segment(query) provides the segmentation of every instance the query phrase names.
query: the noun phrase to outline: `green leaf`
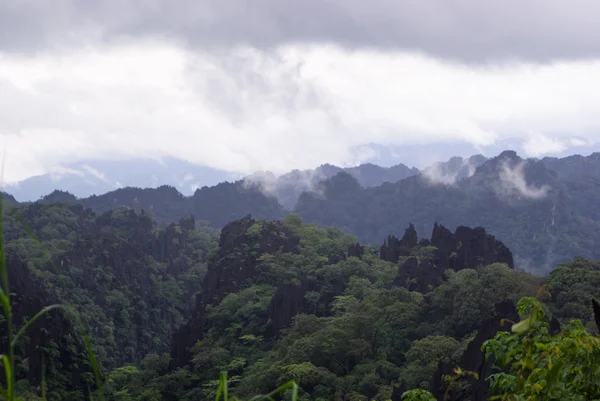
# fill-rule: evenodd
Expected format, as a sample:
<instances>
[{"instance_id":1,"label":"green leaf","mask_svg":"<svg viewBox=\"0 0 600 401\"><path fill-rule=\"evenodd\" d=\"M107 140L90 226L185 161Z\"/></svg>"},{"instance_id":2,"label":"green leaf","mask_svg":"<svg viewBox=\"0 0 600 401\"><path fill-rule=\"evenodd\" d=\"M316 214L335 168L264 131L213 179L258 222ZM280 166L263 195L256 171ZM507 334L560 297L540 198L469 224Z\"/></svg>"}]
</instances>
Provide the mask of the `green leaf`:
<instances>
[{"instance_id":1,"label":"green leaf","mask_svg":"<svg viewBox=\"0 0 600 401\"><path fill-rule=\"evenodd\" d=\"M556 361L546 375L547 389L548 390L552 388L559 382L560 372L564 363L563 361Z\"/></svg>"}]
</instances>

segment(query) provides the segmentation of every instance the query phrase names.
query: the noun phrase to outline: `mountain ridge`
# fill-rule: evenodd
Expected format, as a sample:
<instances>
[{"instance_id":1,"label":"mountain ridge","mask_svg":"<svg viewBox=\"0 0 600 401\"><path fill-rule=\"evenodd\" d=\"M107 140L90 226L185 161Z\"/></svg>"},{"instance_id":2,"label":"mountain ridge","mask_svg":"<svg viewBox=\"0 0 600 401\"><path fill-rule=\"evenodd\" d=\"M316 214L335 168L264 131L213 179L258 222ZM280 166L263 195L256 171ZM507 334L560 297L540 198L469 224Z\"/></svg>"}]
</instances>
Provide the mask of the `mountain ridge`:
<instances>
[{"instance_id":1,"label":"mountain ridge","mask_svg":"<svg viewBox=\"0 0 600 401\"><path fill-rule=\"evenodd\" d=\"M562 158L522 159L515 151L505 151L490 160L478 155L465 159L457 157L435 166L434 171L443 178L436 180L430 169L394 182L385 182L376 186L363 186L353 173L358 170L344 170L331 165L323 165L319 169L335 175L320 181L301 181L309 183L298 196L297 206L291 211L301 215L306 221L323 226L335 226L358 237L361 242L375 243L391 234L399 227L414 223L419 231L425 230L437 221L454 230L460 224L485 227L493 234L505 239L513 250L519 268L544 274L553 266L575 256L600 257L593 245L600 233L600 214L595 206L600 200L600 154ZM123 188L102 195L79 199L63 191L56 191L46 196L43 201L64 201L80 203L85 207L101 212L123 206L152 212L160 224L172 222L190 214L216 228L249 214L257 218L279 219L289 213L277 197L277 191L265 185L265 181L244 179L199 188L190 196L185 196L174 187L164 185L155 189ZM288 174L305 179L307 174L299 170ZM367 168L381 172L389 170L366 164ZM288 188L297 190L294 179ZM411 169L400 167L405 173Z\"/></svg>"}]
</instances>

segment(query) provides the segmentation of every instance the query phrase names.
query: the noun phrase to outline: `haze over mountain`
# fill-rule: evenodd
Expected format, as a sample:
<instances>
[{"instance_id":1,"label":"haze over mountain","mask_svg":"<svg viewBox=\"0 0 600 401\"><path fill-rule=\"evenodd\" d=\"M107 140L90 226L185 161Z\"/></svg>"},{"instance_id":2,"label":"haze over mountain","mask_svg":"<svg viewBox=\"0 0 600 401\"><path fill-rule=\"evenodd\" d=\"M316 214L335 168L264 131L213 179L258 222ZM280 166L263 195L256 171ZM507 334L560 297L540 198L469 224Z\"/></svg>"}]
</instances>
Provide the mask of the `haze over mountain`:
<instances>
[{"instance_id":1,"label":"haze over mountain","mask_svg":"<svg viewBox=\"0 0 600 401\"><path fill-rule=\"evenodd\" d=\"M277 176L268 172L260 172L244 177L240 175L195 164L172 158L165 158L161 160L143 159L135 159L116 161L89 161L68 164L52 173L31 177L16 183L5 185L5 191L12 195L19 201L35 201L56 190L70 193L78 198L85 198L94 195L101 195L119 188L133 187L140 188L157 188L161 186L173 186L184 195L190 196L198 189L205 186L214 186L225 181L232 182L244 178L249 183L259 184L265 191L272 191L286 208L292 209L300 193L315 187L320 181L329 178L342 171L346 171L358 179L364 187L377 186L384 182L394 182L418 173L418 169L400 164L386 168L371 164L365 164L354 167L345 168L329 165L323 165L313 170L296 170Z\"/></svg>"},{"instance_id":2,"label":"haze over mountain","mask_svg":"<svg viewBox=\"0 0 600 401\"><path fill-rule=\"evenodd\" d=\"M600 239L600 215L595 205L600 203L600 153L584 156L576 155L562 158L523 159L512 151L506 151L491 159L478 155L468 158L454 157L444 163L436 163L420 172L402 165L384 168L369 164L345 169L326 164L314 170L295 171L276 177L272 174L257 174L244 179L196 189L192 195L186 196L172 186L164 185L157 188L143 188L128 187L89 197L77 198L68 192L56 191L44 197L44 202L59 201L78 202L101 213L122 206L152 212L160 223L172 222L190 214L216 228L220 228L228 222L250 214L256 218L279 219L291 211L299 214L307 221L323 226L334 226L355 235L362 241L374 243L412 222L419 232L426 232L436 221L452 229L461 224L486 227L492 234L503 238L514 252L517 268L545 274L555 265L575 256L600 257L600 253L593 244Z\"/></svg>"},{"instance_id":3,"label":"haze over mountain","mask_svg":"<svg viewBox=\"0 0 600 401\"><path fill-rule=\"evenodd\" d=\"M164 185L175 186L183 195L192 195L195 190L204 186L213 186L221 182L239 179L239 175L204 166L197 165L170 157L159 160L147 159L128 159L112 161L100 160L92 160L67 164L51 173L31 177L16 183L5 185L5 190L10 193L19 201L34 201L56 190L66 191L78 197L88 197L92 195L100 195L124 187L155 188Z\"/></svg>"}]
</instances>

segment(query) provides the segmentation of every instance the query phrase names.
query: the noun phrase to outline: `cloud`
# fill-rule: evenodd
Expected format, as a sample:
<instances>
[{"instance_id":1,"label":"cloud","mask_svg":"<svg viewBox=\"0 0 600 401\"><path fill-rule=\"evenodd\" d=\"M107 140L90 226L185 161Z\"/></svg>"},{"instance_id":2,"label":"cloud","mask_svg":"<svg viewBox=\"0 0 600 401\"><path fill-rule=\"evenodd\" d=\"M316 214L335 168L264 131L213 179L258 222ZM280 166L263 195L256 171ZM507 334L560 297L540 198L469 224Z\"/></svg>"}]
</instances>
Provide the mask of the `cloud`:
<instances>
[{"instance_id":1,"label":"cloud","mask_svg":"<svg viewBox=\"0 0 600 401\"><path fill-rule=\"evenodd\" d=\"M570 144L574 146L585 146L590 144L589 141L585 140L586 139L576 138L575 137L569 139Z\"/></svg>"},{"instance_id":2,"label":"cloud","mask_svg":"<svg viewBox=\"0 0 600 401\"><path fill-rule=\"evenodd\" d=\"M277 192L278 186L277 177L273 173L262 171L258 171L243 178L242 183L243 187L248 189L252 188L256 188L268 196L275 197L277 196Z\"/></svg>"},{"instance_id":3,"label":"cloud","mask_svg":"<svg viewBox=\"0 0 600 401\"><path fill-rule=\"evenodd\" d=\"M454 185L459 179L470 177L475 173L477 166L471 159L463 159L459 157L454 157L447 162L437 162L426 168L421 171L422 177L431 184L436 185Z\"/></svg>"},{"instance_id":4,"label":"cloud","mask_svg":"<svg viewBox=\"0 0 600 401\"><path fill-rule=\"evenodd\" d=\"M561 152L568 148L567 146L563 141L540 134L534 134L525 141L523 145L523 149L528 156L535 157L548 154ZM576 141L575 138L569 138L570 143L576 146L581 145L581 141Z\"/></svg>"},{"instance_id":5,"label":"cloud","mask_svg":"<svg viewBox=\"0 0 600 401\"><path fill-rule=\"evenodd\" d=\"M90 174L94 177L104 182L108 182L108 180L105 175L105 174L98 170L88 165L83 164L81 167L83 170Z\"/></svg>"},{"instance_id":6,"label":"cloud","mask_svg":"<svg viewBox=\"0 0 600 401\"><path fill-rule=\"evenodd\" d=\"M54 182L60 181L63 177L71 175L76 175L82 178L85 174L81 171L75 169L62 167L63 166L55 166L49 171L49 175L50 179Z\"/></svg>"},{"instance_id":7,"label":"cloud","mask_svg":"<svg viewBox=\"0 0 600 401\"><path fill-rule=\"evenodd\" d=\"M290 45L268 50L252 47L233 47L226 52L190 50L169 40L133 40L127 43L95 45L71 51L47 51L35 54L0 53L0 149L7 149L6 182L14 182L69 162L147 157L157 159L169 156L244 175L257 171L273 171L276 175L294 169L309 169L325 163L348 166L364 162L375 154L369 146L394 147L459 142L483 149L511 136L527 141L533 131L571 147L570 137L595 143L600 124L595 104L600 103L600 92L589 90L600 81L600 61L576 61L545 64L515 63L480 66L453 63L415 53L366 50L349 51L343 47L328 45Z\"/></svg>"},{"instance_id":8,"label":"cloud","mask_svg":"<svg viewBox=\"0 0 600 401\"><path fill-rule=\"evenodd\" d=\"M96 2L72 0L43 0L31 1L1 0L0 5L0 49L17 53L80 47L91 44L120 42L133 38L167 38L187 47L204 50L249 46L265 50L296 44L339 45L352 50L417 51L438 57L479 62L502 59L541 60L595 57L600 53L600 38L596 35L597 27L596 15L600 12L600 4L593 0L547 0L542 3L511 0L500 2L481 2L470 0L416 1L278 0L232 1L200 0L178 0L176 8L169 0L105 0Z\"/></svg>"},{"instance_id":9,"label":"cloud","mask_svg":"<svg viewBox=\"0 0 600 401\"><path fill-rule=\"evenodd\" d=\"M522 161L511 167L507 160L500 165L499 180L499 184L494 188L500 196L513 196L524 197L530 199L541 199L547 196L548 192L551 188L547 185L537 187L528 184L524 172L527 161Z\"/></svg>"}]
</instances>

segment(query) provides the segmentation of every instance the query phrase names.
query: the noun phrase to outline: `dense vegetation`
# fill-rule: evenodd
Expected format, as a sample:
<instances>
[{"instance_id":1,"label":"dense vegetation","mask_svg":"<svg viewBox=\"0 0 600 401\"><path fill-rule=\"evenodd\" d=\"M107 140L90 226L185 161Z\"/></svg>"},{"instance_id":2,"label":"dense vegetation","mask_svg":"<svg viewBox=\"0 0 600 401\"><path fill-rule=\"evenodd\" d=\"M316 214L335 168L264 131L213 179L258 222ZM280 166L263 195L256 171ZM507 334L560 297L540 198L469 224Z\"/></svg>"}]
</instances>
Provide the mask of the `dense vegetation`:
<instances>
[{"instance_id":1,"label":"dense vegetation","mask_svg":"<svg viewBox=\"0 0 600 401\"><path fill-rule=\"evenodd\" d=\"M14 291L20 295L15 311L17 321L24 322L43 305L58 302L74 306L80 313L101 367L104 391L110 401L211 400L217 392L219 372L228 371L230 392L242 397L267 392L293 378L299 385L302 400L398 400L403 392L417 387L437 394L443 366L465 365L474 346L492 322L498 321L498 303L534 296L544 282L552 295L543 299L545 312L553 317L552 324L568 327L565 335L584 335L581 327L565 325L575 317L590 331L596 333L589 304L591 297L600 298L600 264L580 258L558 266L546 279L512 269L503 246L483 231L464 229L453 234L439 227L433 238L420 240L411 226L402 239L388 238L384 247L358 245L355 238L335 228L320 228L303 222L299 215L288 215L283 222L243 218L225 226L218 237L215 231L189 217L160 228L148 212L119 209L99 215L76 204L42 202L18 206L17 211L40 241L33 240L18 220L6 217L3 228ZM60 313L34 328L47 333L42 337L31 334L19 349L23 356L18 363L19 388L32 399L39 393L42 351L46 361L48 400L82 400L95 385L84 351L71 336L72 328ZM428 272L425 282L421 271Z\"/></svg>"},{"instance_id":2,"label":"dense vegetation","mask_svg":"<svg viewBox=\"0 0 600 401\"><path fill-rule=\"evenodd\" d=\"M363 188L348 175L339 175L324 183L322 194L304 193L295 210L307 221L327 226L331 225L355 234L364 242L374 242L410 223L414 224L419 232L426 232L436 220L452 229L460 225L482 226L504 241L513 252L520 268L538 274L547 274L555 265L579 256L600 259L600 251L596 245L600 240L600 216L595 205L600 204L600 182L597 175L593 175L600 165L600 158L596 154L586 158L539 160L523 160L511 152L505 152L479 166L474 174L451 185L433 184L428 176L414 176L393 184L389 183L373 188Z\"/></svg>"},{"instance_id":3,"label":"dense vegetation","mask_svg":"<svg viewBox=\"0 0 600 401\"><path fill-rule=\"evenodd\" d=\"M247 180L200 188L191 196L185 197L173 187L163 186L153 189L126 188L78 200L69 193L57 191L43 198L46 202L63 201L78 203L99 213L123 206L139 210L152 211L159 225L175 222L190 214L217 229L248 214L262 219L281 219L291 210L301 215L306 222L336 227L366 243L378 243L390 233L396 233L412 222L420 233L427 233L436 221L452 229L460 225L481 226L504 241L514 253L518 268L540 275L546 275L555 266L579 256L600 259L600 250L596 245L600 239L600 214L596 206L600 201L600 154L536 160L524 160L508 150L495 158L473 157L467 160L455 158L427 169L417 176L417 171L401 165L386 169L371 165L348 169L325 165L314 171L293 171L280 177L251 177Z\"/></svg>"}]
</instances>

